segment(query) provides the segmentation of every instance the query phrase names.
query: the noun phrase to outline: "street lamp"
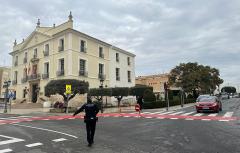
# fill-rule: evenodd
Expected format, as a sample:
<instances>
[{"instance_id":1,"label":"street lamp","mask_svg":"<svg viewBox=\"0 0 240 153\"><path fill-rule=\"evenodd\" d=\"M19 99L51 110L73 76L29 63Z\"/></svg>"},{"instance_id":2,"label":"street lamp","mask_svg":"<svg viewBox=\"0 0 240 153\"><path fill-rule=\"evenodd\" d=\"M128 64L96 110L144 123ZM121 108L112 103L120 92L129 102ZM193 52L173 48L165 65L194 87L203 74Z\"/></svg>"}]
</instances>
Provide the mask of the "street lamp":
<instances>
[{"instance_id":1,"label":"street lamp","mask_svg":"<svg viewBox=\"0 0 240 153\"><path fill-rule=\"evenodd\" d=\"M101 113L103 113L103 84L104 80L103 76L101 77L100 78L100 84L99 88L101 89L101 100L100 98L101 102Z\"/></svg>"},{"instance_id":2,"label":"street lamp","mask_svg":"<svg viewBox=\"0 0 240 153\"><path fill-rule=\"evenodd\" d=\"M9 81L5 81L4 84L4 86L2 87L6 88L5 91L5 102L4 113L7 113L7 105L9 97L8 93L9 91L9 89L8 89L11 83L10 79Z\"/></svg>"}]
</instances>

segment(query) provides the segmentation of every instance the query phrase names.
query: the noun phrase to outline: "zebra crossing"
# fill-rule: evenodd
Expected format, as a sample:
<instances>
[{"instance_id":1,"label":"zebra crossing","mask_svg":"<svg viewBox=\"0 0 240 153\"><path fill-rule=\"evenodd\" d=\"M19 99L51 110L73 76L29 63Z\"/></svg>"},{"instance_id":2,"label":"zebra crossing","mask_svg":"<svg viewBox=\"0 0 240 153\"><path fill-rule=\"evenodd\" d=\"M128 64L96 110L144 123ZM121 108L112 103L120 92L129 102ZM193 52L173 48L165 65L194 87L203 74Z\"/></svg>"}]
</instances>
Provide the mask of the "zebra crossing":
<instances>
[{"instance_id":1,"label":"zebra crossing","mask_svg":"<svg viewBox=\"0 0 240 153\"><path fill-rule=\"evenodd\" d=\"M184 111L160 111L158 112L143 112L140 114L152 114L167 115L173 115L188 116L208 116L213 117L217 116L228 117L232 117L234 113L235 112L226 112L222 114L214 113L198 113L195 111L188 112Z\"/></svg>"},{"instance_id":2,"label":"zebra crossing","mask_svg":"<svg viewBox=\"0 0 240 153\"><path fill-rule=\"evenodd\" d=\"M185 111L161 111L157 112L142 112L142 117L149 118L167 119L177 119L194 120L211 121L211 120L222 121L228 121L237 120L237 118L233 116L234 112L230 112L214 113L198 113L195 111L189 111L191 112ZM151 115L153 116L150 116Z\"/></svg>"}]
</instances>

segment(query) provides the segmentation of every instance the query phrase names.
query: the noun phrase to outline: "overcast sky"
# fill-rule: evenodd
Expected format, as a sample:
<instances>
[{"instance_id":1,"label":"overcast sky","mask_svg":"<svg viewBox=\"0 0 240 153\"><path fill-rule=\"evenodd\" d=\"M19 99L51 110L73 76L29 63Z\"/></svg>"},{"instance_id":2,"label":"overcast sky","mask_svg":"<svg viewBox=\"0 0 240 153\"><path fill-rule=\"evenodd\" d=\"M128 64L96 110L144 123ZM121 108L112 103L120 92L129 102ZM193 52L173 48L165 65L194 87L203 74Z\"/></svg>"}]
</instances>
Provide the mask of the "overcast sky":
<instances>
[{"instance_id":1,"label":"overcast sky","mask_svg":"<svg viewBox=\"0 0 240 153\"><path fill-rule=\"evenodd\" d=\"M11 65L11 57L7 54L12 51L13 40L16 38L19 43L30 34L36 27L37 18L41 18L41 26L52 26L53 23L59 24L66 21L71 9L73 16L75 29L105 41L136 54L136 75L146 75L167 72L180 63L187 62L198 62L199 64L208 65L219 69L225 84L236 85L240 86L240 0L78 0L1 0L0 7L0 50L1 54L0 59L0 65Z\"/></svg>"}]
</instances>

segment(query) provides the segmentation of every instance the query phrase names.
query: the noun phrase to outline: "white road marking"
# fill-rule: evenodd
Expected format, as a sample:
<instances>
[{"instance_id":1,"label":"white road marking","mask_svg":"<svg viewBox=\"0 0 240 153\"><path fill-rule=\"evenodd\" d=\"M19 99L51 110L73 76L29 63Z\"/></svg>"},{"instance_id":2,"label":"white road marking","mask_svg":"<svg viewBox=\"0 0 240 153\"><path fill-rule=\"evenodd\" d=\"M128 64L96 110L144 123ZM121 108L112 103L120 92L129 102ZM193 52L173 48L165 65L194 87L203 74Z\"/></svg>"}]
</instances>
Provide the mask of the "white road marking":
<instances>
[{"instance_id":1,"label":"white road marking","mask_svg":"<svg viewBox=\"0 0 240 153\"><path fill-rule=\"evenodd\" d=\"M148 114L159 114L164 112L166 111L157 111L159 112L154 112Z\"/></svg>"},{"instance_id":2,"label":"white road marking","mask_svg":"<svg viewBox=\"0 0 240 153\"><path fill-rule=\"evenodd\" d=\"M218 115L219 114L216 113L212 114L208 115L208 116L212 116L213 117Z\"/></svg>"},{"instance_id":3,"label":"white road marking","mask_svg":"<svg viewBox=\"0 0 240 153\"><path fill-rule=\"evenodd\" d=\"M7 136L3 135L0 135L0 137L6 138L11 140L0 141L0 145L10 144L13 143L25 141L25 140L17 138Z\"/></svg>"},{"instance_id":4,"label":"white road marking","mask_svg":"<svg viewBox=\"0 0 240 153\"><path fill-rule=\"evenodd\" d=\"M16 119L10 118L0 118L0 120L18 120L15 118Z\"/></svg>"},{"instance_id":5,"label":"white road marking","mask_svg":"<svg viewBox=\"0 0 240 153\"><path fill-rule=\"evenodd\" d=\"M51 141L58 142L59 142L67 140L68 139L62 138L58 138L60 139L55 139Z\"/></svg>"},{"instance_id":6,"label":"white road marking","mask_svg":"<svg viewBox=\"0 0 240 153\"><path fill-rule=\"evenodd\" d=\"M200 120L206 121L210 121L212 119L202 119Z\"/></svg>"},{"instance_id":7,"label":"white road marking","mask_svg":"<svg viewBox=\"0 0 240 153\"><path fill-rule=\"evenodd\" d=\"M195 111L187 113L183 114L180 115L184 116L187 116L191 114L195 113Z\"/></svg>"},{"instance_id":8,"label":"white road marking","mask_svg":"<svg viewBox=\"0 0 240 153\"><path fill-rule=\"evenodd\" d=\"M179 118L169 118L175 120Z\"/></svg>"},{"instance_id":9,"label":"white road marking","mask_svg":"<svg viewBox=\"0 0 240 153\"><path fill-rule=\"evenodd\" d=\"M180 114L185 112L183 111L179 111L181 112L177 112L169 114L170 115L175 115Z\"/></svg>"},{"instance_id":10,"label":"white road marking","mask_svg":"<svg viewBox=\"0 0 240 153\"><path fill-rule=\"evenodd\" d=\"M28 147L33 147L43 145L42 143L35 143L26 145L24 146Z\"/></svg>"},{"instance_id":11,"label":"white road marking","mask_svg":"<svg viewBox=\"0 0 240 153\"><path fill-rule=\"evenodd\" d=\"M63 120L65 118L58 118L55 120Z\"/></svg>"},{"instance_id":12,"label":"white road marking","mask_svg":"<svg viewBox=\"0 0 240 153\"><path fill-rule=\"evenodd\" d=\"M0 123L0 125L3 125L7 123L5 123Z\"/></svg>"},{"instance_id":13,"label":"white road marking","mask_svg":"<svg viewBox=\"0 0 240 153\"><path fill-rule=\"evenodd\" d=\"M11 152L14 150L8 149L2 149L4 150L0 150L0 153L4 153Z\"/></svg>"},{"instance_id":14,"label":"white road marking","mask_svg":"<svg viewBox=\"0 0 240 153\"><path fill-rule=\"evenodd\" d=\"M74 118L67 118L71 120L76 119Z\"/></svg>"},{"instance_id":15,"label":"white road marking","mask_svg":"<svg viewBox=\"0 0 240 153\"><path fill-rule=\"evenodd\" d=\"M163 117L157 117L157 119L166 119Z\"/></svg>"},{"instance_id":16,"label":"white road marking","mask_svg":"<svg viewBox=\"0 0 240 153\"><path fill-rule=\"evenodd\" d=\"M31 128L45 131L57 133L71 137L75 138L79 138L78 137L65 133L61 132L48 129L35 127L31 126L29 126L18 124L11 124L17 126L18 126Z\"/></svg>"},{"instance_id":17,"label":"white road marking","mask_svg":"<svg viewBox=\"0 0 240 153\"><path fill-rule=\"evenodd\" d=\"M127 118L131 116L124 116L122 117L127 117Z\"/></svg>"},{"instance_id":18,"label":"white road marking","mask_svg":"<svg viewBox=\"0 0 240 153\"><path fill-rule=\"evenodd\" d=\"M189 118L184 119L187 120L193 120L195 119Z\"/></svg>"},{"instance_id":19,"label":"white road marking","mask_svg":"<svg viewBox=\"0 0 240 153\"><path fill-rule=\"evenodd\" d=\"M202 113L198 113L194 115L192 116L202 116L204 114Z\"/></svg>"},{"instance_id":20,"label":"white road marking","mask_svg":"<svg viewBox=\"0 0 240 153\"><path fill-rule=\"evenodd\" d=\"M44 120L51 120L49 119L41 119Z\"/></svg>"},{"instance_id":21,"label":"white road marking","mask_svg":"<svg viewBox=\"0 0 240 153\"><path fill-rule=\"evenodd\" d=\"M218 120L221 121L226 122L230 120Z\"/></svg>"},{"instance_id":22,"label":"white road marking","mask_svg":"<svg viewBox=\"0 0 240 153\"><path fill-rule=\"evenodd\" d=\"M170 112L159 113L162 115L173 113L175 112L173 111L168 111Z\"/></svg>"},{"instance_id":23,"label":"white road marking","mask_svg":"<svg viewBox=\"0 0 240 153\"><path fill-rule=\"evenodd\" d=\"M144 117L147 118L153 118L151 117Z\"/></svg>"},{"instance_id":24,"label":"white road marking","mask_svg":"<svg viewBox=\"0 0 240 153\"><path fill-rule=\"evenodd\" d=\"M232 116L234 112L226 112L223 117L232 117Z\"/></svg>"},{"instance_id":25,"label":"white road marking","mask_svg":"<svg viewBox=\"0 0 240 153\"><path fill-rule=\"evenodd\" d=\"M142 114L150 114L152 112L142 112Z\"/></svg>"}]
</instances>

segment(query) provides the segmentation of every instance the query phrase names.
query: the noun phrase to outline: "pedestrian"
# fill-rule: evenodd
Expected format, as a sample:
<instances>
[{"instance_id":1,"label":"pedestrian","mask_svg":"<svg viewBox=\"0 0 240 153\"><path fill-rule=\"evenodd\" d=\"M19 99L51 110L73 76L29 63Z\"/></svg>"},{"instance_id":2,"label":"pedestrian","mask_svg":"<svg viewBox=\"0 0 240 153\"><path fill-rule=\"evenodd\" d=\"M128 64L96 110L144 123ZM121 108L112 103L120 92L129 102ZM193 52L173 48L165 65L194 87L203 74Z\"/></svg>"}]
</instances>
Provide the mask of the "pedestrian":
<instances>
[{"instance_id":1,"label":"pedestrian","mask_svg":"<svg viewBox=\"0 0 240 153\"><path fill-rule=\"evenodd\" d=\"M87 103L84 104L81 108L76 111L73 115L74 116L83 111L84 109L85 111L84 121L86 125L87 136L88 146L90 147L94 142L94 137L96 125L96 123L98 120L97 113L98 115L99 109L96 104L92 103L92 100L90 96L88 96L87 99Z\"/></svg>"},{"instance_id":2,"label":"pedestrian","mask_svg":"<svg viewBox=\"0 0 240 153\"><path fill-rule=\"evenodd\" d=\"M143 106L143 96L139 96L137 100L137 104L138 103L140 107L140 112L142 110Z\"/></svg>"}]
</instances>

